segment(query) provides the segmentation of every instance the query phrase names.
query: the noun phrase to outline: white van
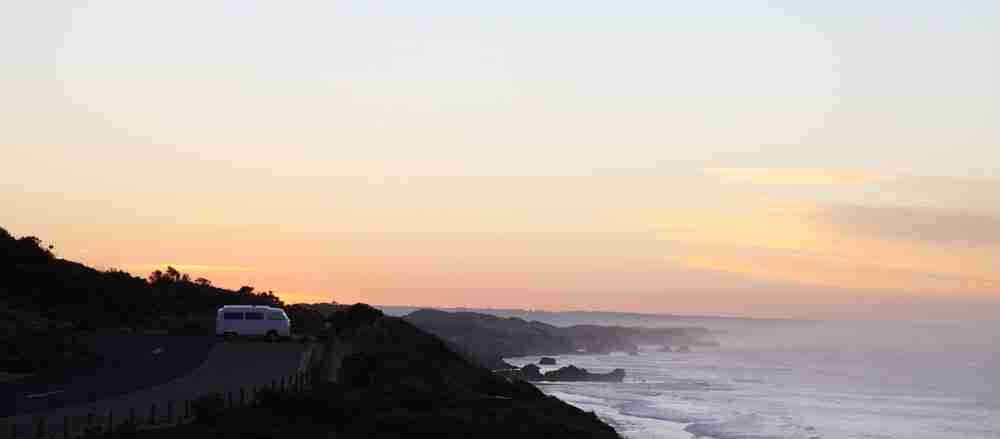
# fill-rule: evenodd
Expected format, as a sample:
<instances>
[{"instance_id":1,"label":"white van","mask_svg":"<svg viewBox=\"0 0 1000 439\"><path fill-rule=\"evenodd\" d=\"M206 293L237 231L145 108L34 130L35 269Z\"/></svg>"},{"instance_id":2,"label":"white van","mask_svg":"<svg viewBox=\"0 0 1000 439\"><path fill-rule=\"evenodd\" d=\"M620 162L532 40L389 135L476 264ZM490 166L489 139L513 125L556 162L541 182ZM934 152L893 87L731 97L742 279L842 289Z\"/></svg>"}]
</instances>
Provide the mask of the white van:
<instances>
[{"instance_id":1,"label":"white van","mask_svg":"<svg viewBox=\"0 0 1000 439\"><path fill-rule=\"evenodd\" d=\"M217 311L216 328L216 334L226 336L248 335L253 336L265 336L271 339L276 339L280 337L288 337L290 333L290 321L283 309L266 306L238 305L225 305Z\"/></svg>"}]
</instances>

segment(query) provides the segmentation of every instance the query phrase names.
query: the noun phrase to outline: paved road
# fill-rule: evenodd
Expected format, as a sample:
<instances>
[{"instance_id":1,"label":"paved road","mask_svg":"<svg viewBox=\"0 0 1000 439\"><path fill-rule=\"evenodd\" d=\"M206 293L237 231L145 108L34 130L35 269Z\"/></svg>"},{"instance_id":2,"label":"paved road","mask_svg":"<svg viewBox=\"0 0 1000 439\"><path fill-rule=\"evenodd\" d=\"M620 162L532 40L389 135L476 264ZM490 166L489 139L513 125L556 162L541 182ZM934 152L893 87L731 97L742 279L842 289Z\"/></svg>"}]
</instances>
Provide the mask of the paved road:
<instances>
[{"instance_id":1,"label":"paved road","mask_svg":"<svg viewBox=\"0 0 1000 439\"><path fill-rule=\"evenodd\" d=\"M188 373L204 363L217 339L211 336L181 336L125 334L103 334L84 337L82 341L103 358L103 363L99 368L33 376L16 382L0 383L0 417L41 411L113 397L171 381Z\"/></svg>"},{"instance_id":2,"label":"paved road","mask_svg":"<svg viewBox=\"0 0 1000 439\"><path fill-rule=\"evenodd\" d=\"M44 416L47 420L46 432L64 432L64 419L70 416L71 430L78 430L83 424L88 414L92 413L105 423L109 412L113 412L116 422L123 420L133 410L143 419L148 418L151 404L157 404L161 417L168 402L174 401L177 413L181 410L182 401L193 399L211 392L238 391L239 387L262 386L305 370L311 354L311 345L299 343L233 342L222 342L216 343L212 340L203 363L179 377L161 384L128 393L112 396L108 394L93 401L77 398L81 392L85 394L100 385L114 385L109 380L112 376L103 374L93 380L84 380L82 384L75 382L66 383L69 390L58 389L55 385L34 389L45 391L31 394L21 393L16 401L32 400L28 409L15 408L18 415L0 419L0 426L18 424L18 431L27 437L27 433L34 430L38 418ZM57 397L61 393L44 394L59 390L75 397L68 397L64 400L53 399L52 408L46 407L38 410L36 400ZM150 360L145 366L154 367L155 360ZM143 374L141 368L128 374ZM164 355L169 348L165 348L159 355Z\"/></svg>"}]
</instances>

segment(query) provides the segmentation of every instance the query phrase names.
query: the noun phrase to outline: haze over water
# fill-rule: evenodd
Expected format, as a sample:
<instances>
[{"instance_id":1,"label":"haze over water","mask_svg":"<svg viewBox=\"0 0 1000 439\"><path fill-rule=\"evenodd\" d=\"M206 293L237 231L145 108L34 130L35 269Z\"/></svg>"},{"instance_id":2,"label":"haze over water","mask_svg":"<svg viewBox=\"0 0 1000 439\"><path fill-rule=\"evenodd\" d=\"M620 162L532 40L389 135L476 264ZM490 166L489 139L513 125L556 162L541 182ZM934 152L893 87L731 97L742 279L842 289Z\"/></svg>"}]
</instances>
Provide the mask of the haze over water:
<instances>
[{"instance_id":1,"label":"haze over water","mask_svg":"<svg viewBox=\"0 0 1000 439\"><path fill-rule=\"evenodd\" d=\"M608 419L626 438L769 438L773 439L848 438L1000 438L1000 349L994 341L999 325L916 324L901 322L800 322L791 324L745 326L743 334L724 337L720 348L697 348L691 353L658 353L659 346L648 346L638 357L623 354L559 356L558 362L601 372L624 367L629 373L624 383L551 383L540 386L544 391ZM510 360L515 366L538 361L537 356Z\"/></svg>"}]
</instances>

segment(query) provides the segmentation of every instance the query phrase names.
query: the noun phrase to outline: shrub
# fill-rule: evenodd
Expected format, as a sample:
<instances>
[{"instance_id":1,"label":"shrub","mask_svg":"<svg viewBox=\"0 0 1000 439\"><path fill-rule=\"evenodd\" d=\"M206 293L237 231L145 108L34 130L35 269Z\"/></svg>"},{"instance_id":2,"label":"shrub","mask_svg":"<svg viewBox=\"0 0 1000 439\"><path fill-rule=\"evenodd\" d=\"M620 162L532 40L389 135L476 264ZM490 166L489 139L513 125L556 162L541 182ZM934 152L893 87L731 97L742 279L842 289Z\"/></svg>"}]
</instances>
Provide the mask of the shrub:
<instances>
[{"instance_id":1,"label":"shrub","mask_svg":"<svg viewBox=\"0 0 1000 439\"><path fill-rule=\"evenodd\" d=\"M221 393L216 392L198 398L193 401L191 407L195 417L195 422L204 423L210 423L216 421L226 409L226 401L225 396Z\"/></svg>"}]
</instances>

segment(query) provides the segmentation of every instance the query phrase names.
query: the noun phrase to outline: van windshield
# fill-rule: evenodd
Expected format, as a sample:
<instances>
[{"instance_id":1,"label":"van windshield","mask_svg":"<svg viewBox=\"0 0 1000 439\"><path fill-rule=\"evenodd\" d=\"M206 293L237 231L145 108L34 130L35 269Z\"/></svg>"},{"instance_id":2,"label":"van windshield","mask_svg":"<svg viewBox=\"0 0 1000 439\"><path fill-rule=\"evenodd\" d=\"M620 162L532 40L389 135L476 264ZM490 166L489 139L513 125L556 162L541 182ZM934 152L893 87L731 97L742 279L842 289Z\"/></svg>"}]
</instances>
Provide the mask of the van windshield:
<instances>
[{"instance_id":1,"label":"van windshield","mask_svg":"<svg viewBox=\"0 0 1000 439\"><path fill-rule=\"evenodd\" d=\"M286 320L286 317L284 313L278 312L271 312L273 313L269 313L269 320Z\"/></svg>"}]
</instances>

